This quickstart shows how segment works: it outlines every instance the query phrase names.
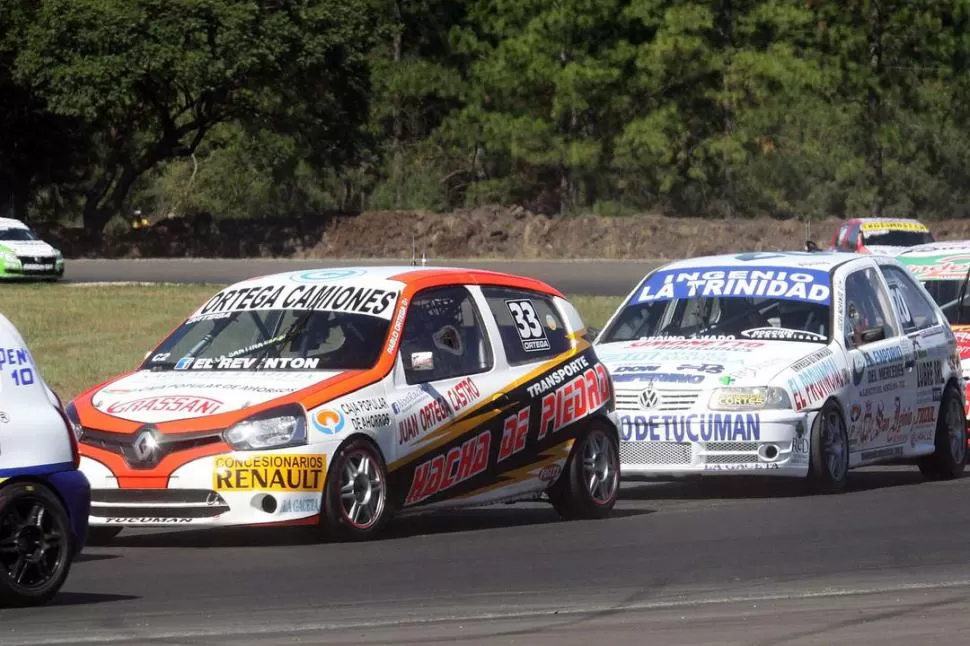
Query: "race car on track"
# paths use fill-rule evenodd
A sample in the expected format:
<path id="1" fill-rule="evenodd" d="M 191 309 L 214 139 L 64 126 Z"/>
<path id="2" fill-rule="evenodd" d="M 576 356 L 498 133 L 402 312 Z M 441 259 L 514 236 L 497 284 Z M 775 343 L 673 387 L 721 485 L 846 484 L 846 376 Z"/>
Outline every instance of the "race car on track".
<path id="1" fill-rule="evenodd" d="M 819 492 L 843 488 L 849 468 L 878 463 L 915 460 L 927 478 L 951 478 L 962 474 L 967 456 L 964 379 L 953 335 L 942 312 L 915 279 L 894 257 L 833 252 L 791 252 L 724 255 L 673 262 L 648 274 L 613 315 L 594 343 L 599 357 L 607 365 L 614 381 L 620 426 L 622 476 L 745 475 L 807 477 Z"/>
<path id="2" fill-rule="evenodd" d="M 916 219 L 896 218 L 856 218 L 844 222 L 833 235 L 831 243 L 831 250 L 871 254 L 895 255 L 907 248 L 935 241 L 934 236 L 925 225 Z"/>
<path id="3" fill-rule="evenodd" d="M 970 280 L 970 240 L 962 240 L 926 244 L 911 248 L 898 255 L 897 259 L 913 273 L 939 306 L 946 317 L 956 337 L 962 365 L 965 373 L 970 366 L 970 300 L 968 300 L 968 280 Z M 966 413 L 970 419 L 970 407 Z"/>
<path id="4" fill-rule="evenodd" d="M 59 398 L 46 384 L 22 337 L 9 320 L 0 313 L 0 607 L 36 605 L 49 601 L 60 589 L 68 576 L 73 560 L 83 547 L 86 536 L 90 499 L 89 483 L 78 469 L 79 457 L 77 442 Z"/>
<path id="5" fill-rule="evenodd" d="M 15 219 L 0 218 L 0 279 L 21 279 L 36 278 L 56 280 L 62 277 L 64 272 L 64 261 L 61 251 L 40 239 L 25 223 Z"/>
<path id="6" fill-rule="evenodd" d="M 561 293 L 539 281 L 498 273 L 446 268 L 374 267 L 301 271 L 250 279 L 219 291 L 150 352 L 138 369 L 95 387 L 75 398 L 67 408 L 81 441 L 81 467 L 92 483 L 91 532 L 103 541 L 127 526 L 187 526 L 293 524 L 316 525 L 330 535 L 361 539 L 376 534 L 392 514 L 545 496 L 564 518 L 599 518 L 613 509 L 619 485 L 618 438 L 610 378 L 586 339 L 580 315 Z"/>

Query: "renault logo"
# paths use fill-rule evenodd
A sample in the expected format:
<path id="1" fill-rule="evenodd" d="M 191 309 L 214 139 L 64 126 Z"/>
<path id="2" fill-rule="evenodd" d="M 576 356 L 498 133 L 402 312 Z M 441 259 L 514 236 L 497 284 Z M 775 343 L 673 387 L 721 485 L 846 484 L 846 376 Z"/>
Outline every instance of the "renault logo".
<path id="1" fill-rule="evenodd" d="M 661 400 L 660 394 L 652 389 L 652 382 L 649 387 L 640 394 L 639 401 L 641 408 L 649 410 L 657 408 L 660 404 Z"/>
<path id="2" fill-rule="evenodd" d="M 137 434 L 131 446 L 131 450 L 128 457 L 130 463 L 144 466 L 148 466 L 154 464 L 159 454 L 159 444 L 155 433 L 152 428 L 145 428 Z"/>

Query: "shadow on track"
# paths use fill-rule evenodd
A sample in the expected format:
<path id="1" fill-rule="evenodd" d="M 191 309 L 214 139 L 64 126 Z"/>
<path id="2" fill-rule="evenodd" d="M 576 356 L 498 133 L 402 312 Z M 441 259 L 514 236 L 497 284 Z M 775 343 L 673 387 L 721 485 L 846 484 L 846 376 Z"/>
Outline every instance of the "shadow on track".
<path id="1" fill-rule="evenodd" d="M 685 479 L 677 481 L 624 481 L 620 494 L 620 501 L 680 500 L 759 499 L 811 497 L 819 495 L 810 490 L 806 481 L 786 478 L 746 477 L 738 476 Z M 856 471 L 850 471 L 846 488 L 840 495 L 897 487 L 929 484 L 915 466 L 894 466 L 890 467 L 871 467 Z"/>
<path id="2" fill-rule="evenodd" d="M 601 521 L 562 521 L 552 509 L 533 508 L 505 509 L 488 508 L 433 512 L 395 519 L 375 541 L 382 542 L 407 539 L 420 536 L 507 529 L 522 526 L 534 526 L 557 523 L 568 524 L 579 522 L 609 522 L 613 519 L 650 514 L 653 510 L 633 510 L 615 509 L 610 517 Z M 90 546 L 85 549 L 121 547 L 142 548 L 195 548 L 284 546 L 326 544 L 333 542 L 314 534 L 311 528 L 252 527 L 248 528 L 222 528 L 178 530 L 160 530 L 142 534 L 122 534 L 106 545 Z"/>
<path id="3" fill-rule="evenodd" d="M 139 599 L 142 597 L 131 595 L 72 592 L 61 592 L 55 596 L 47 606 L 81 606 L 133 600 Z"/>
<path id="4" fill-rule="evenodd" d="M 84 551 L 74 559 L 75 563 L 89 562 L 105 560 L 110 560 L 120 558 L 120 556 L 111 554 L 95 554 Z M 89 549 L 85 546 L 85 550 Z"/>

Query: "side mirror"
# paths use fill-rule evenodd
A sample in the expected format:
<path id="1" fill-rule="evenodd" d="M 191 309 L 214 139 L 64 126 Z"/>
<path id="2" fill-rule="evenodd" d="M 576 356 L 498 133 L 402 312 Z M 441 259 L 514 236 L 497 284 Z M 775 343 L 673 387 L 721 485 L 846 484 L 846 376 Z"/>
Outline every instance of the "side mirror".
<path id="1" fill-rule="evenodd" d="M 416 371 L 430 371 L 434 369 L 434 363 L 433 352 L 427 351 L 425 352 L 413 352 L 410 356 L 410 369 Z"/>
<path id="2" fill-rule="evenodd" d="M 861 338 L 863 343 L 869 343 L 882 340 L 886 338 L 885 330 L 882 326 L 878 328 L 873 328 L 865 330 L 861 333 Z"/>
<path id="3" fill-rule="evenodd" d="M 819 250 L 818 246 L 816 242 L 812 240 L 807 240 L 805 243 L 805 250 L 809 252 L 813 252 Z"/>

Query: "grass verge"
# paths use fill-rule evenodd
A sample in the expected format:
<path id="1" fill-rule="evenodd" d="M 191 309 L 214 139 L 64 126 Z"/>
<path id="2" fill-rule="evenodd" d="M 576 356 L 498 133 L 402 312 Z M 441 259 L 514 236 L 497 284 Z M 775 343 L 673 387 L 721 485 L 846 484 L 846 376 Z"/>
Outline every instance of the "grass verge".
<path id="1" fill-rule="evenodd" d="M 52 285 L 5 285 L 0 288 L 0 312 L 10 319 L 24 337 L 47 383 L 66 400 L 110 377 L 134 368 L 155 345 L 187 316 L 218 290 L 218 286 L 207 285 L 175 286 L 91 286 L 56 284 Z M 601 328 L 621 299 L 608 297 L 578 296 L 571 299 L 589 325 Z"/>

